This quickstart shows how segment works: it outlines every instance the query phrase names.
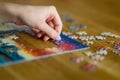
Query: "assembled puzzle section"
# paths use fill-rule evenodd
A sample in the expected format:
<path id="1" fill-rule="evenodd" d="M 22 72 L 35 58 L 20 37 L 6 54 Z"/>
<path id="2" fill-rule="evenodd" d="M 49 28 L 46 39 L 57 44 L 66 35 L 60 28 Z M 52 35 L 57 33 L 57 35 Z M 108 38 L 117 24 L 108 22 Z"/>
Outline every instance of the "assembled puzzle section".
<path id="1" fill-rule="evenodd" d="M 84 45 L 83 44 L 72 39 L 67 36 L 66 36 L 62 34 L 61 35 L 61 40 L 59 41 L 53 40 L 53 43 L 57 44 L 57 47 L 48 48 L 42 49 L 31 49 L 26 46 L 23 44 L 17 42 L 16 39 L 20 38 L 18 37 L 14 34 L 20 32 L 20 30 L 15 29 L 13 30 L 0 31 L 1 35 L 0 33 L 0 66 L 3 66 L 12 64 L 20 62 L 29 61 L 31 60 L 44 58 L 60 54 L 62 54 L 74 51 L 81 50 L 89 48 L 88 46 Z"/>

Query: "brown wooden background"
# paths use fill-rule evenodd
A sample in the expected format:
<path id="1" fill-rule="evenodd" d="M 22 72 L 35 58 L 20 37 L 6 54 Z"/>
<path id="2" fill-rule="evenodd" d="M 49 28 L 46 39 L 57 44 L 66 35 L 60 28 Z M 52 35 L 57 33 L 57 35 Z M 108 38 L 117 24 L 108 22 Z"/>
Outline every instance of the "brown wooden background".
<path id="1" fill-rule="evenodd" d="M 0 80 L 120 80 L 120 57 L 110 52 L 109 51 L 109 55 L 106 56 L 104 61 L 101 62 L 99 68 L 94 72 L 87 72 L 80 69 L 80 65 L 82 64 L 77 64 L 70 62 L 69 58 L 72 56 L 77 55 L 82 55 L 82 52 L 84 51 L 77 51 L 79 52 L 74 52 L 69 54 L 61 55 L 44 59 L 40 60 L 36 60 L 28 62 L 18 64 L 4 67 L 0 68 Z M 84 30 L 86 31 L 90 34 L 98 35 L 100 32 L 105 31 L 110 31 L 117 34 L 120 34 L 120 0 L 0 0 L 2 2 L 12 2 L 25 4 L 50 5 L 54 5 L 56 6 L 59 13 L 62 14 L 66 13 L 72 16 L 77 22 L 82 24 L 86 24 L 88 27 L 88 28 Z M 18 41 L 22 43 L 24 43 L 28 46 L 34 48 L 36 48 L 45 47 L 42 45 L 47 44 L 50 42 L 45 43 L 40 40 L 36 40 L 36 44 L 33 43 L 34 39 L 28 35 L 21 33 L 20 35 L 19 33 L 20 38 Z M 91 50 L 95 50 L 95 46 L 100 45 L 108 45 L 107 43 L 101 42 L 96 41 L 94 45 L 91 48 Z M 68 30 L 68 27 L 64 25 L 64 29 L 62 30 Z M 42 43 L 39 45 L 35 45 L 39 43 Z M 120 39 L 116 39 L 119 40 L 120 42 Z"/>

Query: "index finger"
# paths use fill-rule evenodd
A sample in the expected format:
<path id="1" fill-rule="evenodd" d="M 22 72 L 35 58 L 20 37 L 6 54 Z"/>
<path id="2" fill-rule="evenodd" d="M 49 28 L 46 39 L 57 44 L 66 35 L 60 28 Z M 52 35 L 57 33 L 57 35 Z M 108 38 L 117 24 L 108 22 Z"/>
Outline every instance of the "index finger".
<path id="1" fill-rule="evenodd" d="M 55 30 L 57 31 L 59 35 L 60 35 L 62 28 L 63 25 L 59 15 L 57 11 L 55 11 L 54 16 L 52 20 L 52 21 L 54 25 Z"/>

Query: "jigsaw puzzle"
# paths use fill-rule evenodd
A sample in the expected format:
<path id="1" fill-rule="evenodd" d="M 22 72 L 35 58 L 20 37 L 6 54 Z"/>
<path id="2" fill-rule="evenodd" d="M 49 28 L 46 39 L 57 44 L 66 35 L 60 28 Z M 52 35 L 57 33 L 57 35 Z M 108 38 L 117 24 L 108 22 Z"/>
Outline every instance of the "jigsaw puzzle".
<path id="1" fill-rule="evenodd" d="M 83 44 L 72 39 L 65 35 L 61 34 L 61 40 L 59 41 L 53 40 L 51 41 L 57 45 L 57 47 L 48 48 L 40 49 L 31 49 L 26 46 L 23 44 L 17 42 L 13 39 L 16 39 L 14 35 L 14 34 L 23 30 L 19 29 L 12 29 L 14 30 L 10 30 L 0 31 L 0 66 L 10 65 L 11 64 L 27 61 L 38 59 L 44 58 L 56 55 L 67 53 L 71 52 L 85 49 L 89 48 L 88 46 L 84 45 Z M 27 31 L 25 32 L 31 33 L 30 29 L 26 28 L 28 29 L 23 29 Z"/>

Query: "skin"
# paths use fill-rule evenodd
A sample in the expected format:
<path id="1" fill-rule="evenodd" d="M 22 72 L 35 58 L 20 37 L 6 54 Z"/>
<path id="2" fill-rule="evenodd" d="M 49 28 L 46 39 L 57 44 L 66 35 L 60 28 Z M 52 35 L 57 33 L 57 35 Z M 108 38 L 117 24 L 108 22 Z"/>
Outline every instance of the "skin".
<path id="1" fill-rule="evenodd" d="M 33 32 L 35 32 L 36 36 L 39 38 L 43 37 L 43 40 L 46 41 L 50 39 L 51 38 L 56 40 L 60 40 L 61 38 L 60 39 L 60 35 L 62 28 L 62 22 L 58 13 L 55 7 L 53 6 L 41 6 L 25 5 L 16 4 L 8 3 L 0 3 L 0 22 L 13 22 L 20 25 L 26 25 L 32 28 Z"/>

